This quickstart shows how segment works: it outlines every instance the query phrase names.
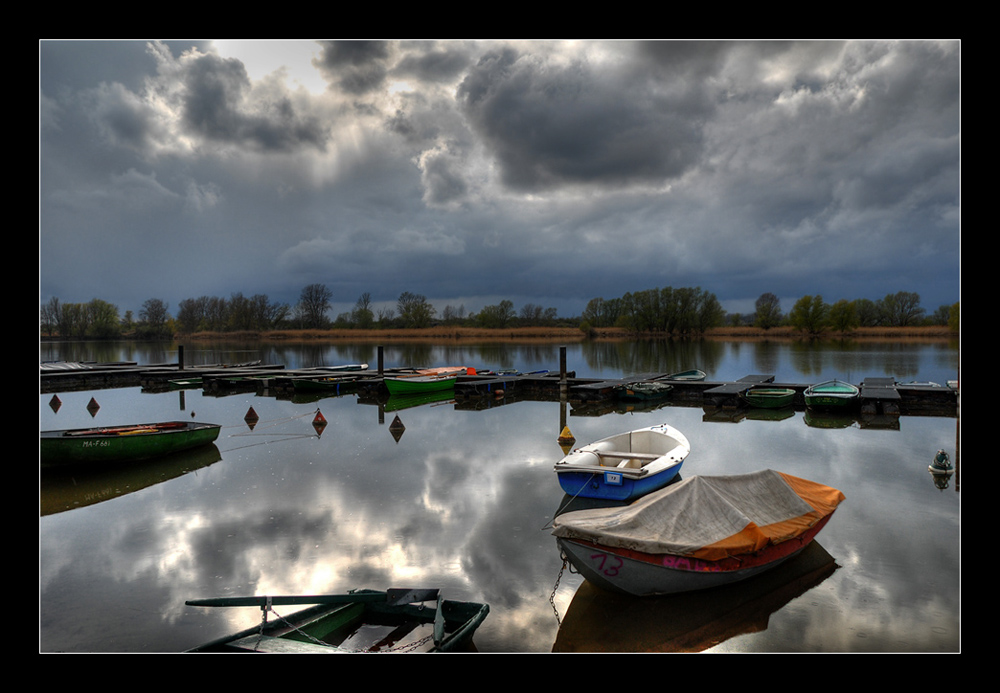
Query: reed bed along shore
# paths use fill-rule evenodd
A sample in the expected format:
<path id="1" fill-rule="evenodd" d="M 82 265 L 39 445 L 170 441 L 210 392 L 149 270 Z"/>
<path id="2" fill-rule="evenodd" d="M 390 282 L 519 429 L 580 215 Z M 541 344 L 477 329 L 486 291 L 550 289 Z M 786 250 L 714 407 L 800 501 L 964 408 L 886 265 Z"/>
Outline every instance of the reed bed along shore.
<path id="1" fill-rule="evenodd" d="M 488 342 L 492 341 L 541 342 L 578 342 L 588 339 L 603 340 L 670 339 L 671 335 L 650 333 L 638 334 L 622 328 L 592 328 L 586 331 L 573 327 L 541 327 L 485 328 L 436 326 L 427 328 L 376 329 L 372 330 L 350 329 L 296 329 L 255 332 L 202 332 L 175 337 L 182 340 L 221 340 L 230 341 L 253 340 L 300 342 L 323 341 L 380 342 Z M 958 338 L 956 334 L 944 326 L 920 326 L 916 327 L 885 327 L 859 328 L 848 332 L 828 331 L 817 337 L 810 337 L 790 327 L 780 327 L 767 330 L 753 327 L 726 327 L 714 328 L 696 338 L 724 340 L 789 340 L 820 339 L 945 341 Z"/>

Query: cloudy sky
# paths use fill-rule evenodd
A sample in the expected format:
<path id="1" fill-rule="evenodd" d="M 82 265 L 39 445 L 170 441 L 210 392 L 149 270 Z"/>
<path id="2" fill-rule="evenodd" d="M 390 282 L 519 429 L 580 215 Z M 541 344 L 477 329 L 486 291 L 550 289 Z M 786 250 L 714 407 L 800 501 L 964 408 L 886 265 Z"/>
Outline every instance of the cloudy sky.
<path id="1" fill-rule="evenodd" d="M 960 43 L 956 41 L 744 42 L 457 41 L 300 42 L 42 41 L 39 45 L 39 195 L 40 301 L 85 302 L 98 297 L 135 312 L 148 297 L 165 300 L 173 313 L 184 298 L 261 294 L 294 305 L 302 288 L 318 281 L 333 290 L 338 313 L 367 291 L 376 304 L 392 304 L 403 291 L 425 295 L 440 311 L 448 304 L 474 311 L 503 299 L 557 308 L 560 316 L 578 315 L 589 299 L 658 287 L 700 287 L 715 294 L 727 309 L 749 312 L 761 293 L 776 293 L 786 311 L 799 296 L 820 294 L 827 302 L 915 291 L 929 312 L 960 299 Z"/>

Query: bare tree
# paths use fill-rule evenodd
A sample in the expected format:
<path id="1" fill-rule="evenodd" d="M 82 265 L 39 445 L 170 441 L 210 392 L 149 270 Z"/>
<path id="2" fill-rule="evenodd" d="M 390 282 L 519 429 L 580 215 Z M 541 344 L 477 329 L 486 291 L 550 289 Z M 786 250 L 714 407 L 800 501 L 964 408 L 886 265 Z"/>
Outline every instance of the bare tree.
<path id="1" fill-rule="evenodd" d="M 327 312 L 330 306 L 330 301 L 332 297 L 332 293 L 325 285 L 316 283 L 308 285 L 302 290 L 298 306 L 298 316 L 305 327 L 317 328 L 324 327 L 328 324 Z"/>

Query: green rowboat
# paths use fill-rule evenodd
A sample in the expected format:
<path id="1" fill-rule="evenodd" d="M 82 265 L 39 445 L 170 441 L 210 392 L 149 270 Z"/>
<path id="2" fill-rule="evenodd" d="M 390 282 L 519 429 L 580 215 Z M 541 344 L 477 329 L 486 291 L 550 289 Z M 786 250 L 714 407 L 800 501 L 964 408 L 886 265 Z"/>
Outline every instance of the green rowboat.
<path id="1" fill-rule="evenodd" d="M 794 400 L 795 390 L 788 388 L 784 388 L 760 386 L 754 386 L 741 393 L 741 397 L 752 407 L 763 408 L 781 408 L 791 406 Z"/>
<path id="2" fill-rule="evenodd" d="M 835 379 L 810 386 L 804 392 L 805 401 L 807 406 L 821 408 L 842 408 L 852 405 L 859 398 L 860 392 L 859 388 L 849 383 Z"/>
<path id="3" fill-rule="evenodd" d="M 439 375 L 423 375 L 388 377 L 383 379 L 390 394 L 412 394 L 434 392 L 448 390 L 454 388 L 458 373 L 451 373 Z"/>
<path id="4" fill-rule="evenodd" d="M 179 421 L 40 432 L 40 465 L 45 467 L 69 464 L 115 462 L 141 460 L 211 444 L 217 439 L 221 427 L 215 424 Z"/>
<path id="5" fill-rule="evenodd" d="M 704 371 L 697 369 L 692 369 L 686 371 L 670 374 L 660 379 L 665 380 L 673 380 L 696 381 L 700 381 L 705 379 L 707 375 Z"/>
<path id="6" fill-rule="evenodd" d="M 636 382 L 619 385 L 614 389 L 619 399 L 630 400 L 651 400 L 660 399 L 668 396 L 673 389 L 672 385 L 662 382 L 651 381 L 647 382 Z"/>
<path id="7" fill-rule="evenodd" d="M 237 597 L 187 601 L 190 606 L 258 606 L 263 613 L 262 622 L 256 626 L 197 647 L 190 652 L 332 653 L 442 652 L 471 650 L 471 638 L 489 612 L 489 605 L 441 599 L 439 590 L 391 590 L 385 591 L 359 590 L 339 595 Z M 280 615 L 274 607 L 297 604 L 314 606 L 286 616 Z M 274 620 L 267 621 L 268 614 L 274 614 Z"/>

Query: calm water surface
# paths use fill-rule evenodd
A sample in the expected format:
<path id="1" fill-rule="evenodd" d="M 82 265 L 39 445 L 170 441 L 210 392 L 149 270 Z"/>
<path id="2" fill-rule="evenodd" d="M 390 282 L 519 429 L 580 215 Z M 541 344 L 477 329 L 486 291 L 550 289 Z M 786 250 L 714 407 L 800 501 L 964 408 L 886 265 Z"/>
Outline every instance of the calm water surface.
<path id="1" fill-rule="evenodd" d="M 439 586 L 447 598 L 487 602 L 492 611 L 474 639 L 480 652 L 542 652 L 576 650 L 755 652 L 954 652 L 960 650 L 960 498 L 957 476 L 938 489 L 926 468 L 939 448 L 957 460 L 959 422 L 951 417 L 905 416 L 874 427 L 854 421 L 808 422 L 801 411 L 779 420 L 715 416 L 698 407 L 678 406 L 595 415 L 558 402 L 495 402 L 476 407 L 446 402 L 393 412 L 348 396 L 303 402 L 253 394 L 208 397 L 199 390 L 159 393 L 124 388 L 61 394 L 58 412 L 50 406 L 51 393 L 39 396 L 39 429 L 190 418 L 224 425 L 215 448 L 133 474 L 41 477 L 39 536 L 40 651 L 177 652 L 260 621 L 257 609 L 200 609 L 183 605 L 187 599 L 226 595 L 328 593 L 363 587 Z M 764 581 L 722 591 L 654 600 L 622 599 L 598 592 L 564 567 L 548 525 L 565 500 L 551 467 L 564 454 L 555 438 L 566 423 L 579 443 L 665 421 L 685 432 L 693 446 L 682 475 L 729 474 L 771 468 L 836 486 L 848 497 L 806 557 Z M 782 382 L 815 382 L 832 377 L 892 376 L 901 381 L 952 381 L 958 374 L 958 350 L 949 345 L 850 344 L 803 345 L 692 342 L 569 345 L 567 366 L 583 377 L 702 368 L 714 381 L 767 372 Z M 470 346 L 386 345 L 385 365 L 460 365 L 558 370 L 559 346 L 505 345 Z M 188 364 L 260 360 L 294 367 L 376 361 L 375 345 L 186 345 Z M 42 345 L 40 360 L 132 360 L 147 364 L 177 360 L 176 345 Z M 330 422 L 319 436 L 311 424 L 317 410 Z M 243 420 L 251 406 L 261 419 L 252 430 Z M 389 430 L 396 415 L 406 428 L 400 437 Z M 92 397 L 101 406 L 95 415 L 86 410 Z"/>

